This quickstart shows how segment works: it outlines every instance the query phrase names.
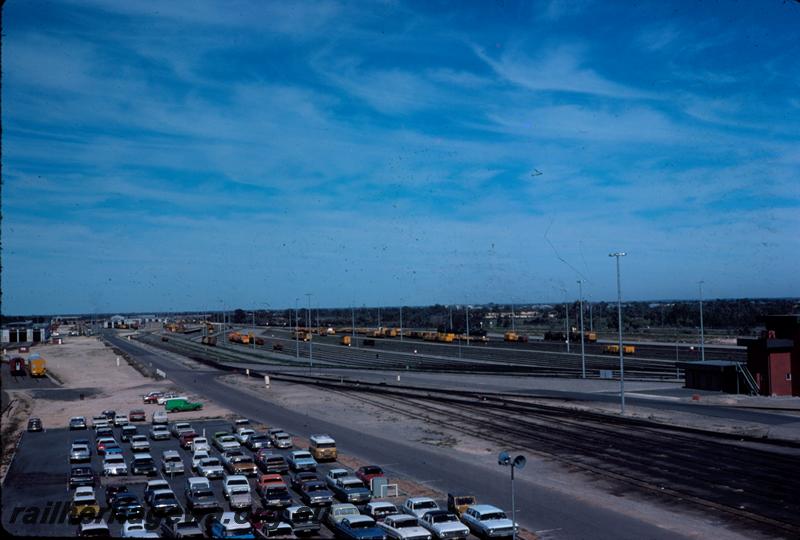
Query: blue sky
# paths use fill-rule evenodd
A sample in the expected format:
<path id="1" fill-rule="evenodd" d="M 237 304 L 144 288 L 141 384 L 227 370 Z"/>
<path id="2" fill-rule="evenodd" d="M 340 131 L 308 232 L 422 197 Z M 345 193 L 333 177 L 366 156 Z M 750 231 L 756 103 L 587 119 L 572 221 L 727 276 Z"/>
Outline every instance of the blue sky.
<path id="1" fill-rule="evenodd" d="M 4 313 L 147 311 L 289 306 L 309 292 L 321 306 L 554 301 L 577 296 L 577 278 L 594 300 L 615 298 L 613 251 L 623 250 L 623 296 L 630 299 L 692 298 L 703 278 L 707 297 L 800 295 L 800 3 L 779 1 L 579 2 L 137 2 L 65 1 L 8 1 L 3 8 L 2 288 Z"/>

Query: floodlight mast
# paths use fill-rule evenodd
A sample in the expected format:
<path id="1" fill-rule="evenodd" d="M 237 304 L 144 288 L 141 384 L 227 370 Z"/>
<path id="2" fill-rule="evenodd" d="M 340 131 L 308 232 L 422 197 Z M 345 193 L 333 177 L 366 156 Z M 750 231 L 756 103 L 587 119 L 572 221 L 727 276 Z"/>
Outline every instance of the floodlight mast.
<path id="1" fill-rule="evenodd" d="M 626 252 L 618 252 L 609 254 L 609 257 L 616 257 L 616 271 L 618 302 L 618 343 L 619 353 L 620 375 L 620 388 L 621 410 L 621 414 L 625 413 L 624 375 L 624 368 L 622 330 L 621 294 L 620 267 L 620 257 L 626 256 Z"/>

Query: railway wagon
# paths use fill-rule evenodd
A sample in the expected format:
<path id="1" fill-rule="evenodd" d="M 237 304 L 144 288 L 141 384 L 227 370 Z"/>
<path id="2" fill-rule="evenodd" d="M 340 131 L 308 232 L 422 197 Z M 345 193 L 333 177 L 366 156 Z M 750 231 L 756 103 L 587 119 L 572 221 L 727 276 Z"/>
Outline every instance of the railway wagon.
<path id="1" fill-rule="evenodd" d="M 606 345 L 603 350 L 604 353 L 609 354 L 619 354 L 620 348 L 619 350 L 619 345 Z M 631 345 L 623 345 L 623 354 L 629 355 L 630 354 L 635 354 L 635 346 Z"/>
<path id="2" fill-rule="evenodd" d="M 31 377 L 36 377 L 38 378 L 46 376 L 46 371 L 47 371 L 45 359 L 38 355 L 29 357 L 28 362 L 29 372 Z"/>

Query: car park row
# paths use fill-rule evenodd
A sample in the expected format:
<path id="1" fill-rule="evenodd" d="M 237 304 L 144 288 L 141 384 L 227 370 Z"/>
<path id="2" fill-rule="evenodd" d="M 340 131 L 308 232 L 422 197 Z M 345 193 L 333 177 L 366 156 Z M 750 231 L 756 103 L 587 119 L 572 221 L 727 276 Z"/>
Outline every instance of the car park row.
<path id="1" fill-rule="evenodd" d="M 243 418 L 231 424 L 203 421 L 203 428 L 179 421 L 169 424 L 166 414 L 153 413 L 150 425 L 142 425 L 144 411 L 132 411 L 127 416 L 107 410 L 92 419 L 93 435 L 73 439 L 69 448 L 68 488 L 71 493 L 70 518 L 78 527 L 77 536 L 90 536 L 113 532 L 109 526 L 121 521 L 121 536 L 154 537 L 161 535 L 229 537 L 324 536 L 351 539 L 447 540 L 465 538 L 471 533 L 484 538 L 511 537 L 513 524 L 499 508 L 475 503 L 475 497 L 450 496 L 446 509 L 429 497 L 410 497 L 399 507 L 387 500 L 373 500 L 372 486 L 385 475 L 379 466 L 365 466 L 353 471 L 337 465 L 330 468 L 319 463 L 337 460 L 336 441 L 328 435 L 312 435 L 307 449 L 294 449 L 292 436 L 278 427 L 259 431 Z M 70 420 L 69 430 L 89 432 L 87 420 L 77 417 Z M 158 528 L 148 522 L 151 516 L 159 517 Z M 175 483 L 176 476 L 184 479 L 181 490 Z M 148 395 L 144 401 L 165 397 Z M 92 464 L 103 458 L 99 470 Z M 101 488 L 105 505 L 99 502 Z"/>

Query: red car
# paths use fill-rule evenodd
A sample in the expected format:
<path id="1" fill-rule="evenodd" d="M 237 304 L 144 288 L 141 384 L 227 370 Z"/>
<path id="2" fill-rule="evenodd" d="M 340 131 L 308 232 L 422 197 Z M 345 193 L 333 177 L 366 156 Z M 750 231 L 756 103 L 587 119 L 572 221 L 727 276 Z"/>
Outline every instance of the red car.
<path id="1" fill-rule="evenodd" d="M 128 416 L 129 422 L 142 422 L 146 421 L 146 415 L 145 411 L 140 409 L 131 410 Z"/>
<path id="2" fill-rule="evenodd" d="M 164 395 L 164 392 L 153 391 L 143 396 L 143 403 L 149 404 L 156 403 L 158 398 Z"/>
<path id="3" fill-rule="evenodd" d="M 187 431 L 182 433 L 179 437 L 179 443 L 181 448 L 188 449 L 191 443 L 194 438 L 198 437 L 197 433 L 193 431 Z"/>
<path id="4" fill-rule="evenodd" d="M 371 478 L 385 477 L 383 470 L 379 467 L 373 465 L 361 466 L 356 472 L 356 476 L 363 481 L 366 486 L 371 486 Z"/>

